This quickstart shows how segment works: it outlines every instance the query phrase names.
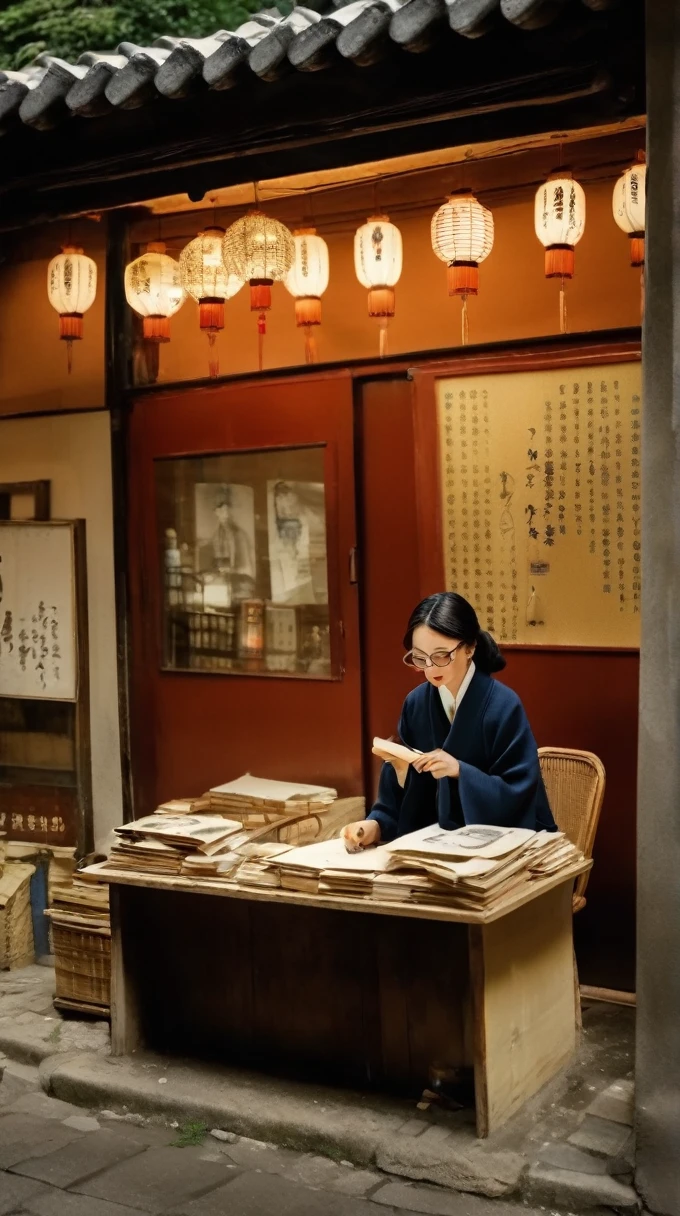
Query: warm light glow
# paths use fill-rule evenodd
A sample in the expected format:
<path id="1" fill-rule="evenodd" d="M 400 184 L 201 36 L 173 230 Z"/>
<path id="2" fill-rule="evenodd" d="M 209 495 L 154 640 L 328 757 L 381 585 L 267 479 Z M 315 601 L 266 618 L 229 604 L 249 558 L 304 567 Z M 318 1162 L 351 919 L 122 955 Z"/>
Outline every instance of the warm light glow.
<path id="1" fill-rule="evenodd" d="M 547 248 L 554 246 L 567 246 L 573 248 L 580 240 L 585 229 L 586 209 L 585 194 L 582 187 L 568 173 L 551 178 L 538 189 L 535 198 L 535 231 L 540 242 Z"/>
<path id="2" fill-rule="evenodd" d="M 243 285 L 243 280 L 227 272 L 222 261 L 222 240 L 225 230 L 217 226 L 207 228 L 191 241 L 181 252 L 179 262 L 181 281 L 184 290 L 199 303 L 203 301 L 216 301 L 223 302 L 235 296 Z"/>
<path id="3" fill-rule="evenodd" d="M 258 210 L 254 210 L 234 223 L 227 231 L 222 242 L 222 254 L 224 265 L 230 274 L 250 283 L 270 285 L 285 278 L 293 264 L 295 253 L 295 248 L 292 234 L 286 226 Z"/>
<path id="4" fill-rule="evenodd" d="M 638 162 L 624 171 L 615 184 L 612 199 L 613 214 L 616 224 L 630 237 L 631 263 L 635 266 L 641 266 L 644 262 L 645 215 L 646 205 L 646 164 Z"/>
<path id="5" fill-rule="evenodd" d="M 355 233 L 354 246 L 355 270 L 359 282 L 370 292 L 386 288 L 393 289 L 398 282 L 402 272 L 403 256 L 402 239 L 400 231 L 389 219 L 386 215 L 377 215 L 369 218 Z"/>
<path id="6" fill-rule="evenodd" d="M 447 201 L 434 215 L 431 224 L 432 247 L 436 255 L 447 264 L 462 263 L 477 265 L 486 259 L 492 250 L 494 238 L 494 225 L 492 213 L 480 203 L 470 191 L 462 191 L 449 197 Z"/>
<path id="7" fill-rule="evenodd" d="M 165 252 L 167 246 L 162 242 L 153 242 L 148 245 L 146 252 L 126 266 L 124 279 L 126 299 L 131 308 L 144 319 L 144 335 L 148 340 L 169 341 L 169 318 L 177 312 L 187 298 L 182 286 L 179 263 Z"/>
<path id="8" fill-rule="evenodd" d="M 84 254 L 82 249 L 68 245 L 49 264 L 47 276 L 48 299 L 53 308 L 63 317 L 82 317 L 95 301 L 97 282 L 97 268 L 95 262 Z M 78 337 L 82 335 L 73 333 L 69 337 Z"/>
<path id="9" fill-rule="evenodd" d="M 285 280 L 285 285 L 290 294 L 298 299 L 311 298 L 318 299 L 327 289 L 329 281 L 329 256 L 328 247 L 324 239 L 317 234 L 314 228 L 296 230 L 293 234 L 295 252 L 293 264 Z"/>

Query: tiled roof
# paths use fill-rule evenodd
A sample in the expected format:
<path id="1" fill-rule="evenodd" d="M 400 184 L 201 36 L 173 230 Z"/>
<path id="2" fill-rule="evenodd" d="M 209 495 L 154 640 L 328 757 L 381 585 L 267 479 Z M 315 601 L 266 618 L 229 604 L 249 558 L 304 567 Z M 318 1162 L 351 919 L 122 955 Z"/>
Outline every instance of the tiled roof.
<path id="1" fill-rule="evenodd" d="M 614 7 L 619 0 L 358 0 L 319 12 L 313 7 L 298 6 L 285 18 L 275 10 L 260 11 L 235 31 L 218 30 L 210 37 L 197 39 L 163 36 L 148 48 L 123 41 L 113 53 L 86 52 L 73 64 L 45 54 L 24 70 L 0 72 L 0 132 L 22 123 L 37 130 L 49 130 L 72 116 L 91 118 L 146 105 L 155 97 L 182 98 L 202 89 L 225 90 L 235 87 L 250 74 L 269 83 L 294 69 L 300 72 L 320 71 L 340 59 L 366 68 L 393 51 L 421 51 L 443 36 L 473 40 L 491 31 L 536 30 L 550 24 L 566 10 L 597 20 L 596 12 Z"/>

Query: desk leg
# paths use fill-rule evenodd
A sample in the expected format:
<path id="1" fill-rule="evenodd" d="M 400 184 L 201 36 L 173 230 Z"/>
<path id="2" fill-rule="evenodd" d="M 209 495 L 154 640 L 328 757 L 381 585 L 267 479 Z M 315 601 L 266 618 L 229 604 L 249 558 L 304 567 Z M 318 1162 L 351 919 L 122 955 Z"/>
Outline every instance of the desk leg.
<path id="1" fill-rule="evenodd" d="M 132 973 L 126 967 L 126 939 L 125 910 L 126 888 L 111 884 L 110 889 L 111 943 L 111 1043 L 113 1056 L 130 1054 L 142 1045 L 136 996 Z"/>
<path id="2" fill-rule="evenodd" d="M 568 1062 L 576 1047 L 576 1018 L 574 985 L 571 883 L 566 883 L 493 923 L 469 927 L 477 1131 L 484 1138 L 497 1129 Z"/>

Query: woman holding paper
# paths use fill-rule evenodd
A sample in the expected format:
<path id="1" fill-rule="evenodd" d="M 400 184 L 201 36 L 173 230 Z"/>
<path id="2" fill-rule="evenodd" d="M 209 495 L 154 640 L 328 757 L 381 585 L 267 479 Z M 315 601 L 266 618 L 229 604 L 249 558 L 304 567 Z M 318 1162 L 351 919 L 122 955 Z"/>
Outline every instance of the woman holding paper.
<path id="1" fill-rule="evenodd" d="M 423 672 L 426 680 L 406 697 L 400 721 L 399 736 L 412 755 L 398 756 L 377 744 L 373 751 L 384 759 L 376 803 L 365 821 L 347 826 L 343 833 L 347 849 L 353 851 L 393 839 L 435 823 L 448 830 L 478 824 L 556 831 L 540 772 L 536 743 L 522 705 L 515 692 L 491 678 L 493 673 L 502 670 L 506 663 L 490 635 L 481 630 L 474 608 L 458 593 L 444 592 L 426 598 L 415 608 L 406 631 L 404 662 Z"/>

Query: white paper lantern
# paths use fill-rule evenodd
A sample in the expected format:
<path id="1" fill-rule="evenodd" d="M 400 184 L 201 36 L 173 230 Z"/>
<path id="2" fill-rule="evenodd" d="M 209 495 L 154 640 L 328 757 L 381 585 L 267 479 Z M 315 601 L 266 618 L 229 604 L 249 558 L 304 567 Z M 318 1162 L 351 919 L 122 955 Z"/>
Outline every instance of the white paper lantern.
<path id="1" fill-rule="evenodd" d="M 391 223 L 386 215 L 371 216 L 355 233 L 354 246 L 355 271 L 359 281 L 368 291 L 368 310 L 370 316 L 390 318 L 395 315 L 395 287 L 401 277 L 403 258 L 402 237 L 399 229 Z"/>
<path id="2" fill-rule="evenodd" d="M 545 273 L 548 278 L 558 277 L 563 279 L 573 277 L 575 260 L 574 249 L 584 233 L 586 214 L 585 193 L 579 183 L 573 179 L 569 171 L 560 171 L 559 175 L 553 176 L 538 189 L 535 198 L 535 230 L 538 238 L 545 248 Z"/>
<path id="3" fill-rule="evenodd" d="M 294 230 L 293 237 L 295 249 L 293 264 L 285 280 L 285 285 L 290 294 L 295 298 L 295 308 L 296 322 L 299 326 L 310 325 L 319 325 L 321 321 L 321 302 L 320 298 L 327 288 L 329 281 L 329 258 L 328 247 L 324 239 L 317 234 L 314 228 Z"/>
<path id="4" fill-rule="evenodd" d="M 637 267 L 644 265 L 645 249 L 646 172 L 646 165 L 641 161 L 626 169 L 618 179 L 614 186 L 612 204 L 614 218 L 617 224 L 630 238 L 631 264 Z"/>
<path id="5" fill-rule="evenodd" d="M 315 228 L 305 228 L 294 231 L 293 236 L 295 250 L 294 261 L 285 280 L 285 287 L 295 299 L 295 314 L 297 326 L 305 329 L 305 354 L 307 363 L 316 362 L 316 344 L 310 328 L 321 324 L 321 296 L 329 285 L 329 258 L 328 247 L 324 239 L 317 234 Z"/>
<path id="6" fill-rule="evenodd" d="M 179 263 L 166 253 L 166 245 L 162 242 L 150 242 L 146 252 L 127 265 L 124 277 L 126 299 L 131 308 L 143 319 L 144 338 L 149 341 L 166 342 L 170 339 L 169 319 L 176 313 L 185 301 L 186 296 L 181 280 Z"/>
<path id="7" fill-rule="evenodd" d="M 92 305 L 96 299 L 97 269 L 95 262 L 83 253 L 82 249 L 68 244 L 49 264 L 47 276 L 48 301 L 60 316 L 60 338 L 69 342 L 81 339 L 83 335 L 83 315 Z"/>
<path id="8" fill-rule="evenodd" d="M 486 259 L 492 250 L 494 238 L 493 214 L 479 202 L 471 191 L 461 191 L 450 196 L 446 203 L 436 212 L 431 221 L 431 239 L 434 252 L 448 267 L 448 287 L 450 295 L 476 295 L 478 291 L 479 277 L 478 265 Z"/>

